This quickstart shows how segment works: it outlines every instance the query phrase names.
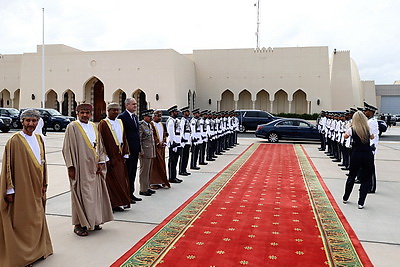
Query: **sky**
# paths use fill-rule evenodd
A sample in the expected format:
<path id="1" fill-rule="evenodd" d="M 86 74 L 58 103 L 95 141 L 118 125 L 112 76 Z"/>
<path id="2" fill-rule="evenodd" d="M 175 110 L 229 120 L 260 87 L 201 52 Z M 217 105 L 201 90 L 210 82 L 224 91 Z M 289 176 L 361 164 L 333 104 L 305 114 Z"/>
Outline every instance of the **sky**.
<path id="1" fill-rule="evenodd" d="M 256 0 L 87 0 L 0 0 L 0 54 L 19 54 L 36 51 L 36 46 L 42 44 L 43 20 L 44 7 L 44 24 L 45 44 L 63 44 L 85 51 L 156 49 L 172 49 L 184 54 L 200 49 L 256 48 L 257 44 L 256 34 L 257 26 L 257 8 L 255 4 L 259 2 L 260 13 L 259 36 L 260 47 L 328 46 L 331 54 L 335 50 L 350 50 L 350 54 L 358 66 L 361 80 L 374 80 L 376 84 L 393 84 L 395 80 L 400 80 L 400 0 L 338 0 L 334 1 L 316 0 L 282 0 L 278 1 Z"/>

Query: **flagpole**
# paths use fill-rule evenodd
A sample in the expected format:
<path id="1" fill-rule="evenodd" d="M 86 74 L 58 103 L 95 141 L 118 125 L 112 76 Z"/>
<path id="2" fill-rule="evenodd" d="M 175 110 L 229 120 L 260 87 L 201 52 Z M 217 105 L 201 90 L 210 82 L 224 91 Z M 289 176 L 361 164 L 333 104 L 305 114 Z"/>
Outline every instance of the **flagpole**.
<path id="1" fill-rule="evenodd" d="M 43 13 L 42 28 L 43 32 L 42 30 L 42 96 L 41 107 L 44 108 L 45 106 L 45 53 L 44 55 L 45 51 L 44 44 L 45 46 L 44 35 L 44 8 L 42 8 Z"/>
<path id="2" fill-rule="evenodd" d="M 257 23 L 256 40 L 256 48 L 259 49 L 260 47 L 259 29 L 260 23 L 260 1 L 258 0 L 256 5 L 257 7 Z"/>

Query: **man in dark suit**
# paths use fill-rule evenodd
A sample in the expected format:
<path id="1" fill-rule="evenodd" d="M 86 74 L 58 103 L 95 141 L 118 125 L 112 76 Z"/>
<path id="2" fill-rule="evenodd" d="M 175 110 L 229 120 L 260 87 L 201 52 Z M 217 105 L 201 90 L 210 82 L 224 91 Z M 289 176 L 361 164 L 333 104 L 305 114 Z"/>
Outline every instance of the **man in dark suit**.
<path id="1" fill-rule="evenodd" d="M 117 117 L 122 120 L 128 143 L 130 152 L 129 158 L 126 160 L 126 164 L 128 171 L 130 189 L 130 193 L 131 203 L 133 204 L 137 201 L 141 201 L 142 199 L 134 196 L 134 187 L 139 153 L 141 150 L 139 130 L 139 121 L 137 115 L 135 114 L 137 110 L 137 102 L 135 98 L 127 98 L 125 101 L 126 110 Z"/>

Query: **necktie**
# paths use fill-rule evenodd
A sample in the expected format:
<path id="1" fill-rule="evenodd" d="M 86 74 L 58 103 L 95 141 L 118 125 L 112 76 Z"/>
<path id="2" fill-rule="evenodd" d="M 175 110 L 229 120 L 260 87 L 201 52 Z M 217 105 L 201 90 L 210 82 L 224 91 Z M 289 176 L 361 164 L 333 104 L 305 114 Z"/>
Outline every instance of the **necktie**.
<path id="1" fill-rule="evenodd" d="M 138 123 L 137 118 L 134 114 L 132 114 L 132 118 L 134 122 L 136 127 L 138 127 Z"/>

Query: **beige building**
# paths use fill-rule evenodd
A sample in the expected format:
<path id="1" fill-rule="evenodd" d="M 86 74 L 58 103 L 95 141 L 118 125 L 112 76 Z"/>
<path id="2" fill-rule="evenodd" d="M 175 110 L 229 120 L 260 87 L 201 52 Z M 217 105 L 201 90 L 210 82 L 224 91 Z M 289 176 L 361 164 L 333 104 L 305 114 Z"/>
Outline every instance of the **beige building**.
<path id="1" fill-rule="evenodd" d="M 260 109 L 274 113 L 317 113 L 323 110 L 343 110 L 353 106 L 360 106 L 365 101 L 376 105 L 375 82 L 361 82 L 356 64 L 351 58 L 349 51 L 336 51 L 330 55 L 326 46 L 249 49 L 194 50 L 191 55 L 183 55 L 171 49 L 152 50 L 102 51 L 85 52 L 65 45 L 45 45 L 45 107 L 54 108 L 66 115 L 72 115 L 76 105 L 82 102 L 91 103 L 95 106 L 94 118 L 97 122 L 104 114 L 108 102 L 118 102 L 122 104 L 125 98 L 133 96 L 138 100 L 140 110 L 148 108 L 167 108 L 174 104 L 212 110 L 251 109 Z M 20 108 L 41 106 L 42 96 L 42 47 L 38 45 L 36 53 L 27 53 L 15 55 L 0 55 L 0 106 Z"/>

